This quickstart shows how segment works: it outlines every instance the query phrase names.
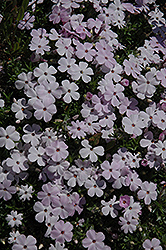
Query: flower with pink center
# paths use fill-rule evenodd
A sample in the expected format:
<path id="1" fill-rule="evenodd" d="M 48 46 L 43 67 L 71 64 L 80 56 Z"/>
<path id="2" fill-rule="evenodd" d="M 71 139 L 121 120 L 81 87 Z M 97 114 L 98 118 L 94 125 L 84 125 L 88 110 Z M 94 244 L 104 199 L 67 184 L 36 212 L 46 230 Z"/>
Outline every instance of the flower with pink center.
<path id="1" fill-rule="evenodd" d="M 59 221 L 55 223 L 54 227 L 56 228 L 52 230 L 51 234 L 51 238 L 56 240 L 56 242 L 59 242 L 63 244 L 65 241 L 70 242 L 72 239 L 73 235 L 72 231 L 73 229 L 73 225 L 69 222 L 64 223 L 64 221 L 60 220 Z"/>
<path id="2" fill-rule="evenodd" d="M 119 206 L 125 208 L 127 208 L 129 206 L 130 202 L 130 196 L 126 195 L 122 196 L 121 196 L 119 200 L 120 201 Z"/>
<path id="3" fill-rule="evenodd" d="M 85 137 L 86 133 L 85 132 L 87 129 L 84 122 L 83 121 L 79 122 L 78 119 L 75 123 L 74 121 L 71 122 L 72 126 L 69 126 L 67 127 L 69 131 L 69 133 L 73 139 L 77 138 L 81 139 L 81 138 Z"/>
<path id="4" fill-rule="evenodd" d="M 143 243 L 143 246 L 145 250 L 162 250 L 163 249 L 160 245 L 160 240 L 156 238 L 151 239 L 153 240 L 146 239 Z"/>
<path id="5" fill-rule="evenodd" d="M 11 156 L 11 158 L 7 158 L 6 162 L 7 166 L 12 168 L 12 170 L 16 173 L 20 173 L 22 171 L 26 171 L 29 167 L 29 165 L 27 163 L 28 160 L 27 159 L 24 155 L 20 155 L 22 154 L 15 152 L 17 153 L 12 153 Z"/>
<path id="6" fill-rule="evenodd" d="M 146 97 L 151 98 L 155 92 L 156 90 L 156 85 L 159 85 L 159 81 L 157 81 L 155 77 L 157 72 L 155 68 L 154 67 L 150 69 L 152 70 L 148 72 L 144 76 L 140 74 L 141 75 L 137 76 L 137 82 L 133 81 L 132 84 L 133 92 L 136 93 L 137 97 L 143 100 Z"/>
<path id="7" fill-rule="evenodd" d="M 104 245 L 103 241 L 105 238 L 104 234 L 101 232 L 96 233 L 94 230 L 88 230 L 86 234 L 87 237 L 84 240 L 83 238 L 82 244 L 84 248 L 88 248 L 88 250 L 102 250 L 104 249 Z"/>
<path id="8" fill-rule="evenodd" d="M 134 172 L 129 172 L 129 173 L 126 178 L 125 183 L 126 185 L 130 187 L 130 190 L 134 192 L 135 191 L 137 190 L 140 185 L 141 187 L 142 182 L 140 178 L 138 178 L 139 176 L 136 171 L 132 171 Z"/>

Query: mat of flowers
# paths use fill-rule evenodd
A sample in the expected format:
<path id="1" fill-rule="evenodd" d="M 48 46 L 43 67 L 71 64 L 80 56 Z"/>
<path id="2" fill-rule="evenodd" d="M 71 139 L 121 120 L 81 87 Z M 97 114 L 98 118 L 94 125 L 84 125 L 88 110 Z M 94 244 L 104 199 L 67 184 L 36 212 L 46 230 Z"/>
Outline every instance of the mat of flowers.
<path id="1" fill-rule="evenodd" d="M 160 250 L 166 248 L 166 238 L 164 234 L 166 225 L 165 217 L 166 157 L 166 25 L 164 14 L 165 7 L 164 1 L 150 0 L 121 1 L 117 0 L 25 0 L 21 1 L 5 1 L 0 8 L 0 31 L 2 35 L 2 57 L 0 61 L 1 88 L 0 111 L 0 150 L 1 154 L 0 177 L 0 249 L 27 250 L 43 249 L 48 250 L 110 250 L 131 249 Z"/>

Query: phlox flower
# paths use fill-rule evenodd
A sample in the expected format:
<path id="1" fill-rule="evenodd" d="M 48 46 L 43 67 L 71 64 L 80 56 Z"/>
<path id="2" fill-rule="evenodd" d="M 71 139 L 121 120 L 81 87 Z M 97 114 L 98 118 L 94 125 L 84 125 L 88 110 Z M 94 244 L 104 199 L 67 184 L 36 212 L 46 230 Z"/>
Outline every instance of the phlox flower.
<path id="1" fill-rule="evenodd" d="M 34 102 L 33 107 L 35 110 L 34 115 L 37 120 L 41 120 L 43 118 L 45 122 L 49 122 L 52 118 L 53 114 L 55 114 L 57 112 L 57 108 L 56 107 L 53 103 L 51 99 L 47 98 L 43 99 L 42 101 L 38 99 Z"/>
<path id="2" fill-rule="evenodd" d="M 107 180 L 109 180 L 112 176 L 115 180 L 116 179 L 120 176 L 120 173 L 119 164 L 114 161 L 110 164 L 106 159 L 101 165 L 102 170 L 103 168 L 102 176 Z"/>
<path id="3" fill-rule="evenodd" d="M 52 40 L 57 40 L 61 38 L 61 34 L 58 34 L 56 30 L 53 28 L 50 30 L 49 39 Z"/>
<path id="4" fill-rule="evenodd" d="M 151 200 L 156 200 L 157 198 L 157 191 L 156 193 L 157 184 L 156 184 L 152 182 L 148 183 L 150 182 L 144 181 L 146 182 L 143 182 L 141 186 L 141 190 L 139 190 L 137 194 L 139 199 L 144 199 L 144 203 L 147 205 L 149 205 L 151 202 Z"/>
<path id="5" fill-rule="evenodd" d="M 32 148 L 31 146 L 29 150 L 28 159 L 32 162 L 38 161 L 37 162 L 39 166 L 45 166 L 44 156 L 45 150 L 42 146 L 40 146 L 37 148 L 36 149 L 33 145 Z"/>
<path id="6" fill-rule="evenodd" d="M 89 62 L 92 61 L 94 56 L 95 56 L 96 52 L 93 48 L 93 44 L 91 43 L 85 42 L 84 44 L 80 43 L 77 44 L 76 49 L 76 56 L 80 59 L 85 58 L 85 60 Z"/>
<path id="7" fill-rule="evenodd" d="M 122 124 L 124 127 L 125 132 L 127 132 L 127 133 L 132 135 L 133 134 L 137 136 L 141 135 L 142 133 L 142 127 L 143 129 L 145 125 L 141 119 L 140 120 L 139 114 L 135 114 L 131 115 L 128 119 L 128 117 L 124 117 L 122 120 Z"/>
<path id="8" fill-rule="evenodd" d="M 58 70 L 61 72 L 65 72 L 66 70 L 69 74 L 69 71 L 70 67 L 77 61 L 73 58 L 67 57 L 68 58 L 63 57 L 62 56 L 58 62 L 60 65 L 59 67 L 58 65 Z"/>
<path id="9" fill-rule="evenodd" d="M 166 128 L 166 113 L 162 110 L 157 110 L 154 115 L 152 119 L 153 124 L 159 128 L 163 130 L 165 130 Z"/>
<path id="10" fill-rule="evenodd" d="M 122 196 L 121 196 L 119 200 L 120 201 L 119 206 L 125 208 L 127 208 L 129 206 L 130 202 L 130 196 L 126 195 Z"/>
<path id="11" fill-rule="evenodd" d="M 161 69 L 161 70 L 157 72 L 157 76 L 156 76 L 158 80 L 162 81 L 161 82 L 161 84 L 165 89 L 166 87 L 166 69 L 164 68 Z"/>
<path id="12" fill-rule="evenodd" d="M 19 153 L 15 152 L 17 153 L 12 153 L 11 156 L 11 158 L 7 158 L 6 161 L 7 166 L 12 168 L 13 172 L 18 173 L 20 173 L 22 171 L 26 171 L 29 167 L 29 165 L 27 163 L 28 160 L 27 159 L 24 155 L 22 155 L 18 152 Z"/>
<path id="13" fill-rule="evenodd" d="M 98 115 L 102 115 L 104 113 L 109 113 L 110 111 L 109 106 L 108 108 L 109 103 L 105 100 L 103 95 L 99 94 L 97 95 L 93 95 L 91 99 L 93 104 L 94 104 L 94 106 L 95 110 L 100 114 Z"/>
<path id="14" fill-rule="evenodd" d="M 22 30 L 26 28 L 28 30 L 32 28 L 33 27 L 33 23 L 35 20 L 35 16 L 34 15 L 32 16 L 31 17 L 29 12 L 25 12 L 24 15 L 23 20 L 19 21 L 18 28 Z"/>
<path id="15" fill-rule="evenodd" d="M 154 150 L 157 156 L 162 155 L 160 156 L 164 159 L 166 159 L 166 151 L 165 153 L 166 149 L 166 140 L 162 142 L 160 139 L 156 144 L 155 143 L 156 148 L 154 148 Z"/>
<path id="16" fill-rule="evenodd" d="M 53 209 L 50 205 L 48 206 L 43 205 L 42 203 L 38 201 L 38 202 L 35 203 L 33 207 L 33 209 L 37 212 L 38 212 L 35 216 L 36 221 L 39 221 L 37 222 L 41 223 L 45 220 L 43 219 L 48 219 L 50 217 L 50 213 L 54 212 L 53 211 Z"/>
<path id="17" fill-rule="evenodd" d="M 95 122 L 98 120 L 98 116 L 96 115 L 88 115 L 90 116 L 85 119 L 86 131 L 87 133 L 92 135 L 95 134 L 95 133 L 100 131 L 100 126 L 98 122 Z"/>
<path id="18" fill-rule="evenodd" d="M 125 208 L 123 212 L 124 212 L 124 216 L 127 215 L 129 215 L 135 218 L 138 218 L 141 211 L 141 206 L 139 202 L 134 202 L 134 200 L 133 196 L 130 196 L 130 202 L 128 206 L 128 207 Z"/>
<path id="19" fill-rule="evenodd" d="M 79 2 L 80 3 L 84 0 L 61 0 L 62 6 L 67 9 L 70 8 L 79 8 L 80 6 Z"/>
<path id="20" fill-rule="evenodd" d="M 49 19 L 50 23 L 52 20 L 53 24 L 59 23 L 62 19 L 64 19 L 64 16 L 67 17 L 67 13 L 68 13 L 66 9 L 60 6 L 58 6 L 54 5 L 52 9 L 52 13 L 49 15 Z M 67 22 L 69 18 L 69 15 L 68 18 L 65 18 L 66 19 L 65 21 Z"/>
<path id="21" fill-rule="evenodd" d="M 140 178 L 137 178 L 140 176 L 136 173 L 138 172 L 132 171 L 134 172 L 129 172 L 129 173 L 126 178 L 125 183 L 126 185 L 130 187 L 130 190 L 134 192 L 135 191 L 137 190 L 140 185 L 141 187 L 142 182 Z"/>
<path id="22" fill-rule="evenodd" d="M 63 80 L 62 83 L 62 90 L 64 94 L 65 94 L 63 98 L 64 102 L 69 103 L 73 100 L 71 99 L 78 100 L 80 98 L 80 94 L 77 92 L 76 91 L 80 88 L 73 82 L 70 83 L 68 80 Z"/>
<path id="23" fill-rule="evenodd" d="M 122 66 L 119 64 L 117 64 L 113 67 L 112 67 L 109 73 L 107 73 L 105 77 L 109 79 L 109 78 L 114 80 L 115 82 L 119 82 L 121 80 L 121 76 L 120 75 L 122 72 Z"/>
<path id="24" fill-rule="evenodd" d="M 88 230 L 86 234 L 87 237 L 83 239 L 82 244 L 84 248 L 88 248 L 88 250 L 102 250 L 104 249 L 104 245 L 103 241 L 105 238 L 104 234 L 101 232 L 96 233 L 94 230 Z"/>
<path id="25" fill-rule="evenodd" d="M 75 192 L 70 196 L 71 198 L 72 204 L 74 208 L 73 214 L 74 216 L 75 211 L 77 211 L 79 215 L 80 215 L 83 210 L 83 206 L 86 202 L 84 197 L 80 197 L 78 193 L 76 192 Z"/>
<path id="26" fill-rule="evenodd" d="M 55 140 L 57 141 L 51 143 L 51 145 L 46 147 L 46 153 L 47 155 L 52 157 L 52 160 L 56 161 L 54 162 L 59 162 L 63 159 L 66 159 L 68 157 L 69 153 L 66 149 L 69 147 L 62 141 L 58 140 Z"/>
<path id="27" fill-rule="evenodd" d="M 59 87 L 59 84 L 56 82 L 49 83 L 45 81 L 46 82 L 44 82 L 40 85 L 36 86 L 35 89 L 37 95 L 41 100 L 46 99 L 50 99 L 50 101 L 55 102 L 55 98 L 56 98 L 60 99 L 61 97 L 62 91 Z"/>
<path id="28" fill-rule="evenodd" d="M 60 191 L 58 187 L 53 185 L 49 182 L 48 183 L 43 185 L 42 188 L 43 191 L 38 192 L 38 196 L 37 194 L 38 199 L 42 200 L 43 205 L 49 206 L 54 200 L 60 192 Z"/>
<path id="29" fill-rule="evenodd" d="M 18 196 L 19 194 L 19 199 L 24 201 L 27 200 L 25 199 L 30 200 L 31 197 L 32 199 L 32 193 L 35 191 L 31 190 L 34 188 L 31 186 L 28 187 L 28 184 L 24 185 L 26 186 L 22 185 L 21 186 L 20 188 L 19 186 L 19 191 Z"/>
<path id="30" fill-rule="evenodd" d="M 129 76 L 131 73 L 134 78 L 138 78 L 136 77 L 140 74 L 141 68 L 139 65 L 138 60 L 134 55 L 130 54 L 129 56 L 129 60 L 127 60 L 125 59 L 123 63 L 124 67 L 125 67 L 124 69 L 125 73 Z"/>
<path id="31" fill-rule="evenodd" d="M 58 162 L 56 162 L 50 161 L 49 163 L 48 170 L 55 175 L 57 175 L 57 174 L 61 176 L 62 175 L 64 175 L 64 171 L 67 170 L 70 165 L 70 163 L 68 161 L 62 160 Z M 51 145 L 50 143 L 49 146 Z"/>
<path id="32" fill-rule="evenodd" d="M 60 218 L 64 219 L 73 214 L 74 210 L 74 207 L 71 200 L 67 195 L 63 193 L 64 194 L 61 194 L 54 199 L 52 203 L 54 208 L 54 211 L 53 212 L 55 216 L 60 216 Z"/>
<path id="33" fill-rule="evenodd" d="M 100 197 L 104 194 L 103 193 L 102 189 L 105 189 L 106 187 L 106 185 L 104 181 L 102 186 L 97 185 L 99 184 L 98 181 L 94 180 L 96 179 L 90 178 L 92 179 L 88 179 L 85 183 L 84 185 L 88 190 L 88 194 L 91 198 L 92 197 L 95 195 L 99 197 Z"/>
<path id="34" fill-rule="evenodd" d="M 153 240 L 146 239 L 143 243 L 143 246 L 145 250 L 152 250 L 150 249 L 157 250 L 162 250 L 163 249 L 160 245 L 160 240 L 156 238 L 151 239 Z"/>
<path id="35" fill-rule="evenodd" d="M 120 105 L 120 99 L 121 101 L 124 97 L 124 94 L 123 93 L 124 87 L 120 84 L 119 83 L 114 85 L 113 83 L 110 83 L 107 88 L 104 94 L 104 97 L 106 101 L 110 101 L 113 106 L 115 107 Z"/>
<path id="36" fill-rule="evenodd" d="M 52 213 L 51 216 L 49 216 L 45 222 L 45 224 L 47 227 L 47 231 L 45 233 L 44 237 L 49 237 L 51 233 L 52 229 L 53 230 L 55 223 L 59 220 L 59 216 L 54 216 Z"/>
<path id="37" fill-rule="evenodd" d="M 1 183 L 7 178 L 8 172 L 4 172 L 4 168 L 0 166 L 0 183 Z"/>
<path id="38" fill-rule="evenodd" d="M 52 230 L 51 234 L 51 238 L 56 240 L 56 242 L 59 242 L 63 244 L 65 241 L 70 242 L 72 239 L 73 235 L 72 231 L 73 229 L 73 225 L 69 222 L 64 223 L 64 221 L 60 220 L 55 224 L 55 228 L 56 229 Z"/>
<path id="39" fill-rule="evenodd" d="M 51 142 L 55 141 L 56 139 L 57 141 L 57 134 L 56 136 L 57 132 L 52 128 L 46 128 L 44 132 L 43 133 L 42 138 L 41 136 L 42 142 L 46 144 L 46 146 L 49 146 Z"/>
<path id="40" fill-rule="evenodd" d="M 132 84 L 133 92 L 136 93 L 137 97 L 143 100 L 146 97 L 151 98 L 155 92 L 156 90 L 156 85 L 159 85 L 159 81 L 157 81 L 155 77 L 156 73 L 157 72 L 155 68 L 151 68 L 151 71 L 147 72 L 144 77 L 141 73 L 138 77 L 137 75 L 137 82 L 132 82 Z"/>
<path id="41" fill-rule="evenodd" d="M 22 98 L 12 104 L 11 109 L 15 114 L 15 117 L 20 120 L 23 120 L 24 118 L 29 119 L 31 118 L 32 114 L 29 110 L 30 108 L 28 104 L 26 104 L 26 99 L 24 98 Z"/>
<path id="42" fill-rule="evenodd" d="M 22 216 L 24 214 L 21 213 L 17 214 L 17 211 L 13 211 L 13 209 L 10 214 L 7 215 L 6 220 L 8 221 L 8 225 L 10 225 L 12 227 L 16 226 L 19 227 L 17 226 L 22 225 L 21 219 L 22 220 L 23 219 Z"/>
<path id="43" fill-rule="evenodd" d="M 20 234 L 19 231 L 14 232 L 16 231 L 14 229 L 13 231 L 9 233 L 10 237 L 8 239 L 9 244 L 16 242 L 17 238 Z"/>
<path id="44" fill-rule="evenodd" d="M 71 76 L 72 79 L 75 80 L 79 80 L 80 78 L 81 77 L 84 82 L 87 83 L 91 81 L 91 79 L 90 75 L 94 75 L 94 73 L 92 69 L 93 68 L 88 67 L 88 63 L 84 62 L 80 61 L 82 62 L 79 62 L 79 65 L 75 64 L 74 64 L 70 67 L 69 71 L 68 71 Z"/>
<path id="45" fill-rule="evenodd" d="M 79 151 L 79 155 L 80 154 L 82 158 L 87 158 L 85 157 L 89 156 L 90 161 L 95 162 L 98 160 L 97 154 L 98 155 L 103 156 L 104 154 L 104 148 L 102 146 L 98 146 L 93 148 L 91 147 L 93 146 L 89 145 L 89 141 L 85 139 L 85 141 L 84 139 L 81 143 L 84 148 L 83 148 Z"/>
<path id="46" fill-rule="evenodd" d="M 35 84 L 31 81 L 34 79 L 34 76 L 32 72 L 28 72 L 27 74 L 24 72 L 22 72 L 22 73 L 18 75 L 18 79 L 15 83 L 16 88 L 20 90 L 20 89 L 25 88 L 29 88 L 27 87 L 32 86 Z"/>
<path id="47" fill-rule="evenodd" d="M 34 38 L 40 38 L 40 39 L 48 36 L 47 31 L 43 28 L 39 28 L 36 30 L 37 29 L 32 29 L 31 33 L 29 34 Z"/>
<path id="48" fill-rule="evenodd" d="M 11 199 L 12 197 L 11 193 L 12 194 L 15 194 L 16 192 L 16 188 L 15 186 L 11 186 L 11 183 L 13 183 L 9 180 L 5 179 L 1 184 L 0 182 L 0 198 L 2 198 L 6 201 Z"/>
<path id="49" fill-rule="evenodd" d="M 27 239 L 25 235 L 22 234 L 17 237 L 17 241 L 14 244 L 12 248 L 12 250 L 25 250 L 23 249 L 30 250 L 37 250 L 37 249 L 36 245 L 35 245 L 37 241 L 36 240 L 33 236 L 29 235 L 28 235 Z"/>
<path id="50" fill-rule="evenodd" d="M 101 203 L 103 207 L 102 208 L 102 212 L 106 217 L 109 213 L 113 219 L 114 218 L 117 217 L 118 213 L 118 209 L 119 210 L 122 208 L 119 205 L 119 201 L 116 201 L 116 197 L 114 194 L 113 199 L 109 199 L 111 200 L 107 202 L 103 200 L 102 199 Z"/>
<path id="51" fill-rule="evenodd" d="M 26 124 L 23 128 L 24 133 L 25 133 L 22 137 L 23 141 L 26 143 L 31 143 L 31 145 L 35 147 L 36 146 L 39 144 L 40 139 L 42 135 L 41 128 L 40 126 L 36 124 L 32 124 L 32 126 L 28 124 Z"/>
<path id="52" fill-rule="evenodd" d="M 49 250 L 67 250 L 69 249 L 65 248 L 65 244 L 61 244 L 60 242 L 56 242 L 55 245 L 55 246 L 52 244 L 50 245 Z"/>
<path id="53" fill-rule="evenodd" d="M 67 185 L 72 187 L 76 186 L 77 181 L 78 183 L 78 185 L 81 186 L 83 185 L 83 183 L 80 179 L 78 175 L 78 174 L 81 170 L 77 168 L 74 166 L 73 166 L 69 168 L 69 171 L 65 171 L 64 175 L 64 179 L 67 180 L 68 180 Z"/>
<path id="54" fill-rule="evenodd" d="M 125 217 L 121 217 L 118 219 L 120 219 L 119 223 L 121 226 L 121 230 L 124 230 L 124 233 L 127 234 L 128 232 L 132 233 L 136 230 L 136 226 L 137 226 L 139 222 L 138 223 L 138 219 L 131 218 L 133 217 L 129 214 L 125 215 L 123 216 Z"/>
<path id="55" fill-rule="evenodd" d="M 15 147 L 15 142 L 13 141 L 19 141 L 20 137 L 19 133 L 16 131 L 14 126 L 9 125 L 6 129 L 6 130 L 2 127 L 0 127 L 0 147 L 6 146 L 4 147 L 9 150 Z"/>
<path id="56" fill-rule="evenodd" d="M 73 139 L 77 138 L 81 139 L 81 138 L 85 137 L 86 133 L 85 134 L 86 128 L 85 123 L 83 121 L 79 122 L 78 119 L 76 122 L 72 121 L 71 124 L 73 126 L 67 126 L 68 130 L 69 130 L 69 134 L 71 134 L 71 136 Z"/>
<path id="57" fill-rule="evenodd" d="M 32 39 L 30 45 L 29 43 L 29 48 L 31 51 L 35 51 L 36 54 L 39 54 L 44 55 L 45 51 L 50 51 L 50 48 L 52 47 L 48 46 L 49 41 L 44 37 L 42 38 L 36 38 L 36 37 Z"/>
<path id="58" fill-rule="evenodd" d="M 42 63 L 39 64 L 39 69 L 37 66 L 34 70 L 34 76 L 38 77 L 38 82 L 41 83 L 45 81 L 52 82 L 56 80 L 56 78 L 52 75 L 56 74 L 57 70 L 52 66 L 48 67 L 48 63 L 46 62 Z"/>
<path id="59" fill-rule="evenodd" d="M 71 38 L 61 38 L 63 37 L 59 38 L 57 42 L 56 41 L 55 45 L 57 48 L 57 53 L 61 56 L 63 56 L 65 53 L 66 57 L 71 57 L 73 53 L 74 50 L 72 46 L 71 45 Z"/>

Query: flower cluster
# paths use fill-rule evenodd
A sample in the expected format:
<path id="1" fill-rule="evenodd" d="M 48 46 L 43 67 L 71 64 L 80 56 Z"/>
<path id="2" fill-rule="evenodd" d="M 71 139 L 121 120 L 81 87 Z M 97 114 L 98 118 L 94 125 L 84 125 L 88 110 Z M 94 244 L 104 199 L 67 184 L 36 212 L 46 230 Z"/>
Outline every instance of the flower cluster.
<path id="1" fill-rule="evenodd" d="M 129 16 L 142 16 L 151 27 L 153 33 L 165 24 L 165 20 L 155 0 L 145 1 L 137 0 L 133 3 L 117 0 L 91 0 L 87 1 L 79 0 L 50 0 L 51 8 L 47 14 L 48 25 L 40 27 L 34 23 L 38 21 L 36 16 L 41 6 L 45 4 L 43 0 L 29 1 L 27 9 L 17 27 L 23 32 L 29 32 L 30 42 L 27 51 L 31 53 L 30 62 L 30 71 L 19 72 L 13 87 L 22 98 L 18 99 L 14 98 L 10 110 L 16 125 L 0 126 L 0 148 L 5 151 L 0 168 L 0 198 L 5 202 L 11 202 L 12 198 L 30 207 L 32 215 L 37 224 L 42 222 L 44 234 L 38 238 L 31 235 L 25 236 L 24 231 L 27 213 L 18 213 L 17 209 L 21 211 L 16 202 L 16 209 L 7 214 L 6 219 L 10 227 L 14 228 L 7 241 L 13 245 L 11 250 L 17 250 L 21 249 L 34 250 L 40 249 L 41 237 L 46 238 L 49 243 L 49 250 L 67 250 L 71 243 L 90 250 L 111 250 L 114 240 L 122 235 L 133 234 L 137 232 L 148 209 L 153 209 L 154 200 L 161 199 L 160 185 L 156 177 L 158 173 L 162 173 L 166 162 L 166 71 L 165 67 L 166 53 L 166 44 L 155 36 L 147 37 L 143 44 L 135 48 L 134 53 L 126 52 L 125 47 L 120 41 L 120 35 L 121 30 L 127 29 Z M 145 249 L 161 249 L 159 238 L 145 239 L 145 234 L 139 241 Z M 88 10 L 88 6 L 90 10 L 89 15 L 77 14 L 79 9 Z M 93 224 L 92 213 L 95 218 L 102 217 L 102 223 Z M 0 99 L 0 108 L 5 107 L 4 101 Z M 87 213 L 90 218 L 81 218 Z M 98 232 L 99 226 L 103 232 Z M 156 235 L 155 229 L 151 235 Z M 112 234 L 112 241 L 108 239 Z"/>

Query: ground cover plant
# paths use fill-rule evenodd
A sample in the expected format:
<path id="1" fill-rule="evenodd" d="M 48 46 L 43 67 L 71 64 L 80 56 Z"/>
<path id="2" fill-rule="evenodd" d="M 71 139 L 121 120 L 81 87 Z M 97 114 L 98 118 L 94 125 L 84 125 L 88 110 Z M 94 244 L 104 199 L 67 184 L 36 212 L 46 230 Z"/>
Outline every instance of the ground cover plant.
<path id="1" fill-rule="evenodd" d="M 166 42 L 165 1 L 153 0 L 114 1 L 104 0 L 13 0 L 4 0 L 0 8 L 0 90 L 1 94 L 0 105 L 0 212 L 0 249 L 27 250 L 72 250 L 76 249 L 101 250 L 139 249 L 156 250 L 165 249 L 166 245 L 165 229 L 166 225 L 165 211 L 166 160 Z"/>

